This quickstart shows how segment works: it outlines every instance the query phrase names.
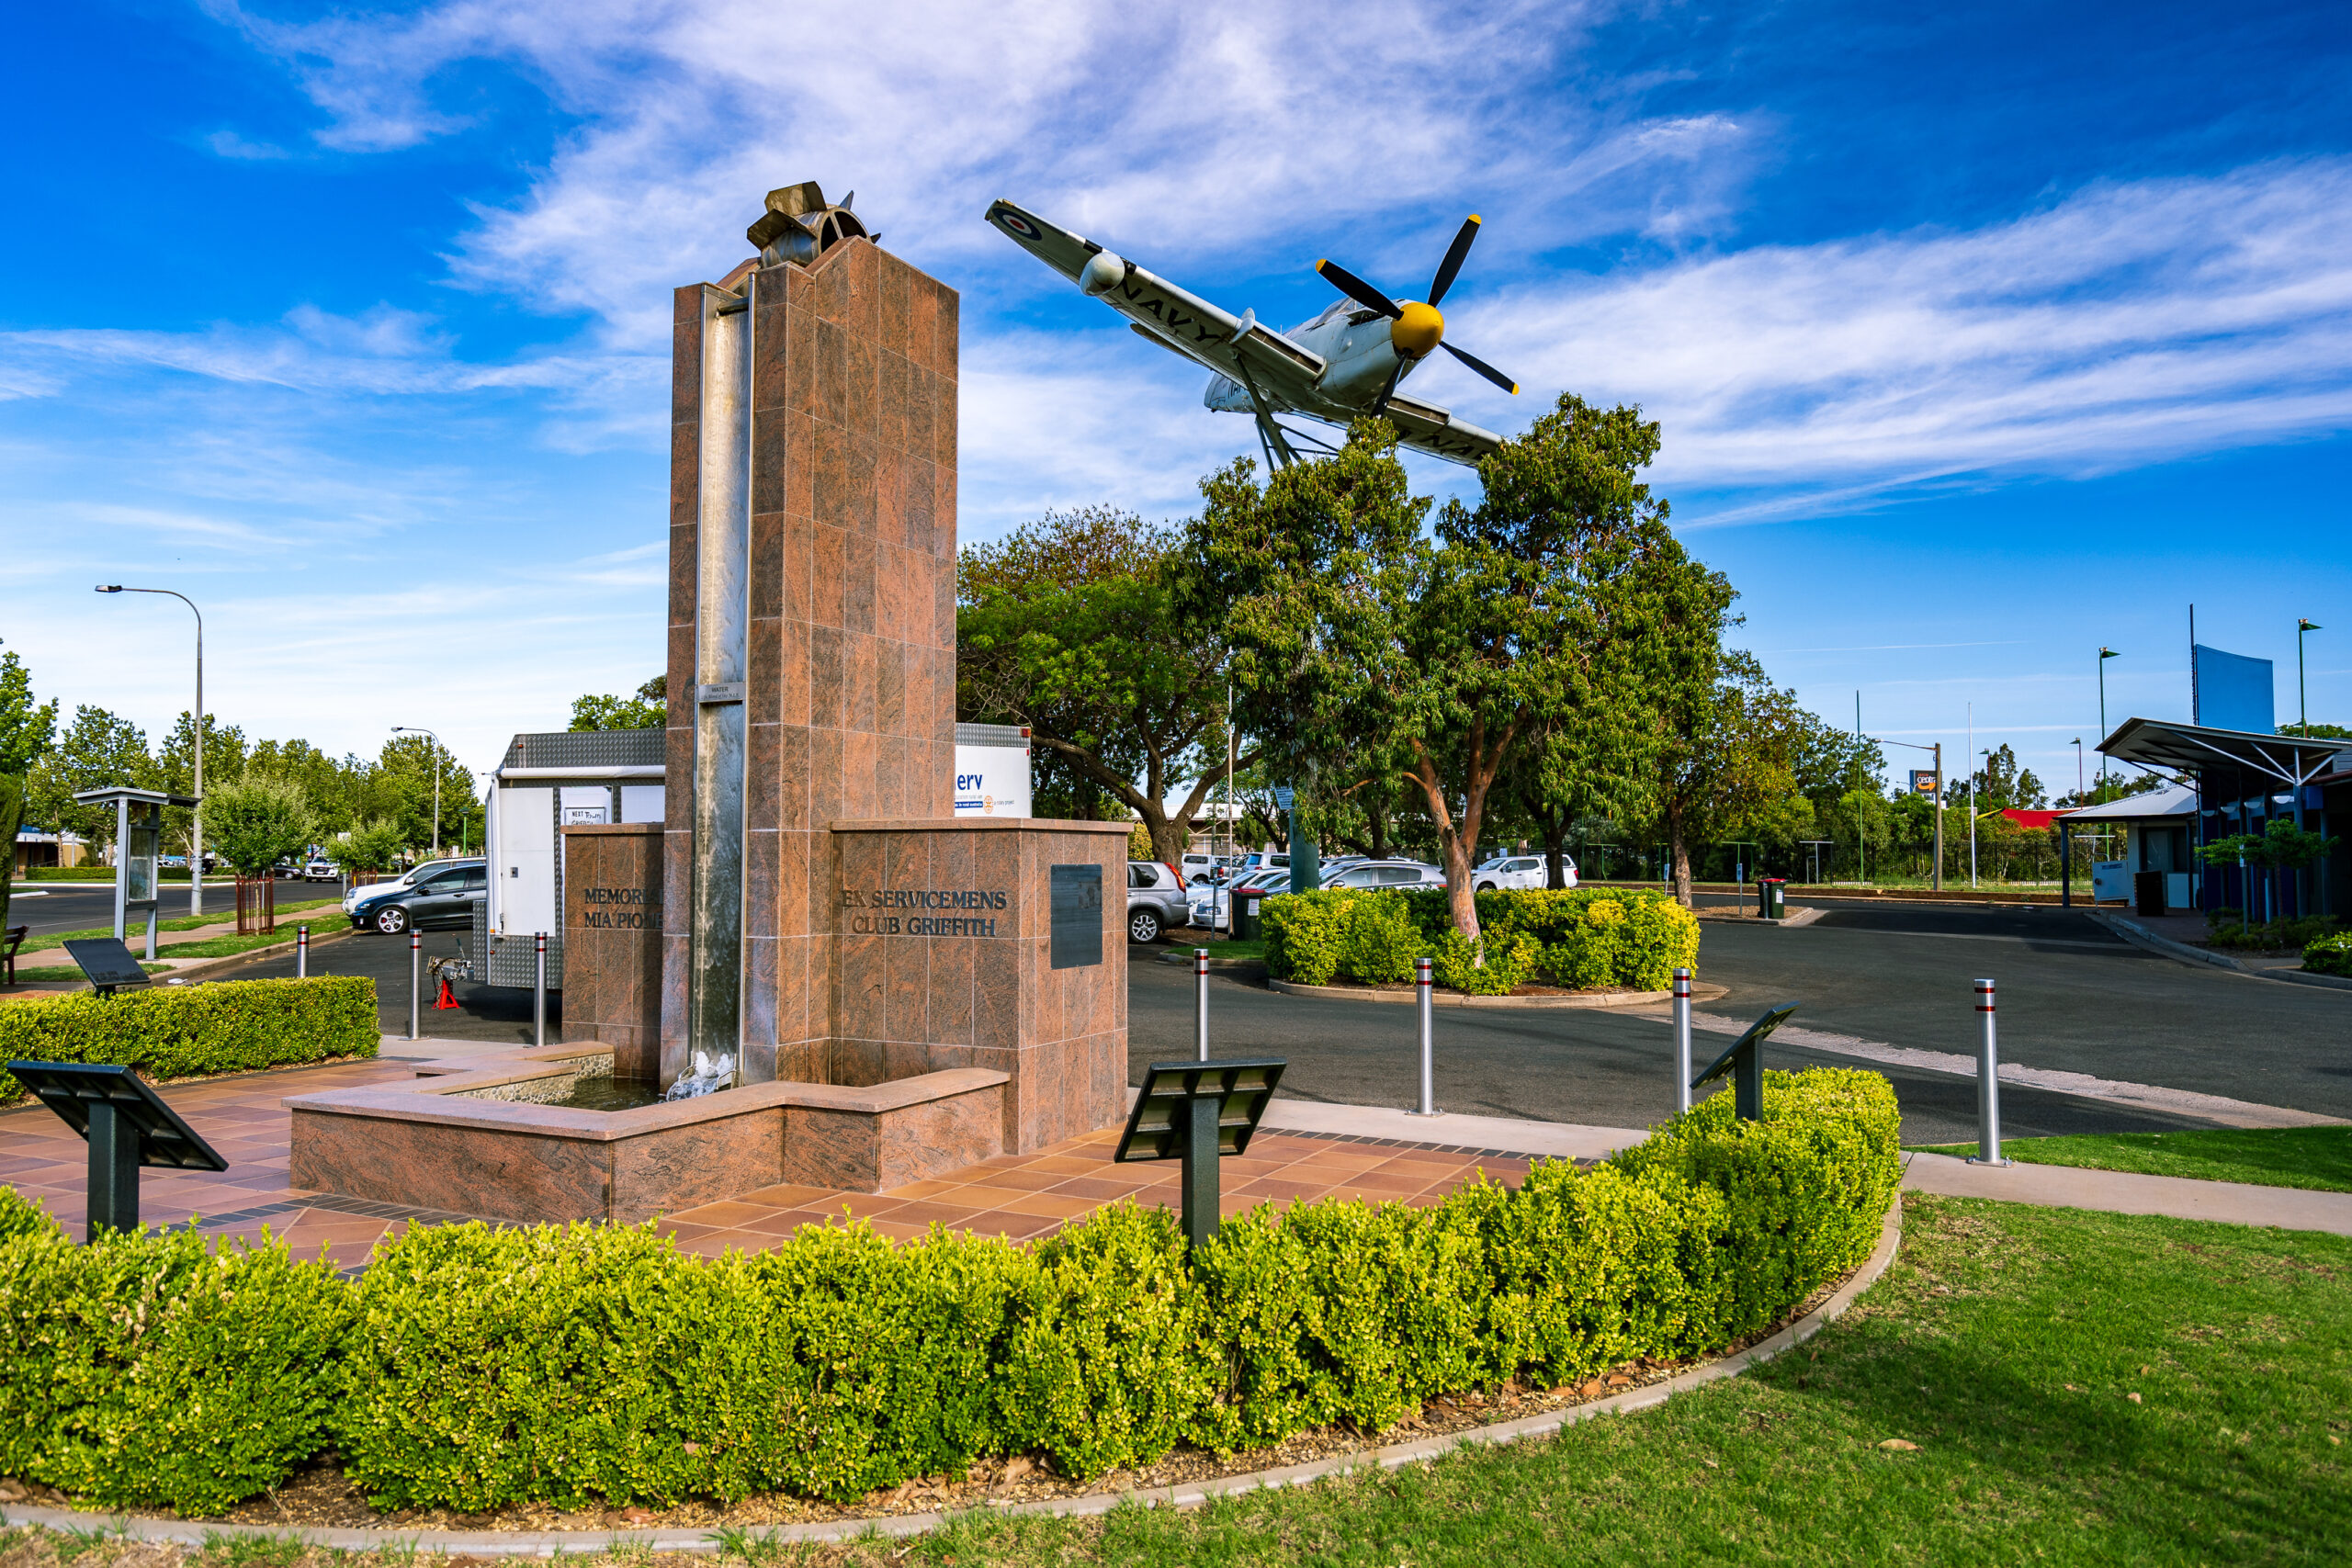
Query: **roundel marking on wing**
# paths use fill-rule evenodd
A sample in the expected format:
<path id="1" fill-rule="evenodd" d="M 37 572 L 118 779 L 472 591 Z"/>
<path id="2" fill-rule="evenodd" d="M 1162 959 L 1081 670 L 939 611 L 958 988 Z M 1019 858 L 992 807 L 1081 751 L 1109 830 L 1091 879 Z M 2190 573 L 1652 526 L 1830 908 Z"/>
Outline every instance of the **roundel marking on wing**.
<path id="1" fill-rule="evenodd" d="M 1022 236 L 1033 240 L 1041 238 L 1038 231 L 1022 217 L 1011 211 L 1004 211 L 998 215 L 1001 225 Z"/>

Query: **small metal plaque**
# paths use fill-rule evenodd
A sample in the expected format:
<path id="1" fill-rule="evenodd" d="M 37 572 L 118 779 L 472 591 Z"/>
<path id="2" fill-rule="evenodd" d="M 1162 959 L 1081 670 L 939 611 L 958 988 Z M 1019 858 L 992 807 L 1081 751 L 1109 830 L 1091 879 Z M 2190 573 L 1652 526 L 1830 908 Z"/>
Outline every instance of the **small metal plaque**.
<path id="1" fill-rule="evenodd" d="M 104 1105 L 127 1121 L 135 1136 L 138 1167 L 226 1172 L 230 1164 L 203 1140 L 127 1066 L 11 1060 L 6 1069 L 80 1136 L 88 1138 L 94 1105 Z"/>
<path id="2" fill-rule="evenodd" d="M 62 946 L 96 988 L 106 989 L 120 987 L 146 986 L 151 983 L 149 976 L 121 939 L 110 937 L 67 940 Z"/>
<path id="3" fill-rule="evenodd" d="M 1769 1010 L 1762 1015 L 1710 1066 L 1690 1081 L 1693 1089 L 1730 1073 L 1745 1053 L 1754 1051 L 1798 1010 L 1800 1004 L 1792 1002 Z"/>
<path id="4" fill-rule="evenodd" d="M 746 700 L 746 683 L 742 682 L 701 683 L 696 689 L 696 699 L 699 705 L 707 705 L 741 704 Z"/>
<path id="5" fill-rule="evenodd" d="M 1102 960 L 1103 935 L 1102 874 L 1100 864 L 1053 864 L 1050 868 L 1050 968 L 1057 969 L 1100 964 Z"/>
<path id="6" fill-rule="evenodd" d="M 1177 1106 L 1191 1101 L 1211 1102 L 1217 1120 L 1217 1152 L 1220 1156 L 1243 1155 L 1281 1079 L 1287 1059 L 1270 1058 L 1231 1061 L 1153 1063 L 1114 1152 L 1114 1162 L 1150 1161 L 1178 1157 L 1182 1127 L 1177 1123 Z"/>

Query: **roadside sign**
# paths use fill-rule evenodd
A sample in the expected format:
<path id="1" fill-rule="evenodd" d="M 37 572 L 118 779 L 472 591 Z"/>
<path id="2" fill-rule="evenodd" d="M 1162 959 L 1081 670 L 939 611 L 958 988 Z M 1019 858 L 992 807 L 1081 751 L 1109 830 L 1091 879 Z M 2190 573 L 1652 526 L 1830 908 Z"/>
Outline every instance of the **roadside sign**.
<path id="1" fill-rule="evenodd" d="M 1911 789 L 1915 794 L 1933 795 L 1938 792 L 1937 775 L 1935 770 L 1910 770 Z"/>
<path id="2" fill-rule="evenodd" d="M 1278 809 L 1287 811 L 1293 809 L 1295 801 L 1295 790 L 1292 785 L 1274 786 L 1273 793 L 1274 802 Z"/>

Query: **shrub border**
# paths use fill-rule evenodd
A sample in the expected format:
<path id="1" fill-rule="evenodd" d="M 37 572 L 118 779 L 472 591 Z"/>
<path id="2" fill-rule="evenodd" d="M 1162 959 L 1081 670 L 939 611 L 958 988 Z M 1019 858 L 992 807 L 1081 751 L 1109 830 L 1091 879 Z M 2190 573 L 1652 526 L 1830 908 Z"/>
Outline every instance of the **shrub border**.
<path id="1" fill-rule="evenodd" d="M 1552 1433 L 1600 1416 L 1633 1412 L 1660 1404 L 1672 1396 L 1735 1375 L 1806 1341 L 1844 1313 L 1888 1269 L 1901 1247 L 1902 1193 L 1890 1202 L 1874 1251 L 1822 1304 L 1758 1343 L 1663 1380 L 1592 1402 L 1430 1438 L 1295 1465 L 1170 1486 L 1100 1492 L 1069 1497 L 982 1506 L 989 1515 L 1100 1516 L 1127 1502 L 1187 1509 L 1225 1495 L 1296 1485 L 1367 1468 L 1385 1470 L 1428 1461 L 1471 1444 L 1500 1444 Z M 246 1525 L 14 1506 L 0 1514 L 0 1524 L 113 1534 L 132 1540 L 202 1545 L 223 1537 L 280 1540 L 351 1551 L 399 1545 L 492 1556 L 533 1557 L 620 1547 L 642 1547 L 657 1551 L 718 1551 L 714 1529 L 599 1529 L 572 1531 L 468 1531 L 379 1528 L 313 1529 Z M 899 1539 L 924 1534 L 947 1523 L 949 1513 L 932 1511 L 775 1526 L 757 1534 L 778 1544 L 824 1543 L 872 1536 Z"/>
<path id="2" fill-rule="evenodd" d="M 1650 1005 L 1671 1000 L 1671 991 L 1589 991 L 1526 996 L 1510 995 L 1497 996 L 1473 995 L 1432 987 L 1432 1006 L 1521 1007 L 1594 1010 Z M 1328 998 L 1411 1004 L 1418 1000 L 1413 989 L 1310 985 L 1270 978 L 1267 986 L 1275 992 L 1308 998 Z M 1713 1000 L 1728 994 L 1728 987 L 1693 981 L 1693 1000 Z"/>

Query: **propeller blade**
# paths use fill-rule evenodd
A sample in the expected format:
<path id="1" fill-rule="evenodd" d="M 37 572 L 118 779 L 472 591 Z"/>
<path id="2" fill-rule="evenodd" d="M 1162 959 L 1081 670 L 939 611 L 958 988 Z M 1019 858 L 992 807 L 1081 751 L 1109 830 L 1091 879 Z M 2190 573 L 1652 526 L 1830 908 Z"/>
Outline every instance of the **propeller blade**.
<path id="1" fill-rule="evenodd" d="M 1473 214 L 1464 220 L 1434 275 L 1427 302 L 1434 307 L 1440 304 L 1454 280 L 1479 231 L 1482 221 L 1478 215 Z"/>
<path id="2" fill-rule="evenodd" d="M 1376 417 L 1384 413 L 1408 362 L 1401 357 L 1396 360 L 1381 391 L 1373 402 L 1370 412 Z"/>
<path id="3" fill-rule="evenodd" d="M 1515 396 L 1519 389 L 1517 384 L 1505 375 L 1473 355 L 1447 342 L 1441 344 L 1458 360 L 1493 384 Z"/>
<path id="4" fill-rule="evenodd" d="M 1390 319 L 1396 319 L 1400 313 L 1399 307 L 1367 283 L 1329 260 L 1324 258 L 1316 264 L 1315 270 L 1350 298 Z"/>

